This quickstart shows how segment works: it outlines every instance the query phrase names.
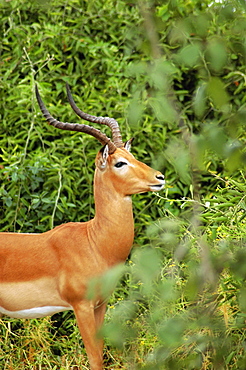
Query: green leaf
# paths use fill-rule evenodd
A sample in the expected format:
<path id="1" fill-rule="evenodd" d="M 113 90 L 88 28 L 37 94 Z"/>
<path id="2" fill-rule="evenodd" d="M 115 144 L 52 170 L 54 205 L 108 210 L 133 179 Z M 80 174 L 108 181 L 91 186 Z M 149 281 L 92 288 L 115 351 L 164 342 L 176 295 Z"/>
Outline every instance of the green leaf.
<path id="1" fill-rule="evenodd" d="M 226 108 L 229 101 L 229 97 L 226 90 L 225 86 L 220 78 L 216 77 L 211 77 L 207 85 L 207 93 L 212 102 L 216 109 L 224 109 Z"/>

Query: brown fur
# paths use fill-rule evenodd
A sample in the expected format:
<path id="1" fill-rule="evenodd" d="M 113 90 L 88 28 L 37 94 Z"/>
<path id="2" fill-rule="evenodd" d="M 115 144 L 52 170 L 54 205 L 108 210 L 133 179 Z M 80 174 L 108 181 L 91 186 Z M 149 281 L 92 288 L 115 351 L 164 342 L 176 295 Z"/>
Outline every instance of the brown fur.
<path id="1" fill-rule="evenodd" d="M 102 298 L 98 297 L 91 301 L 86 299 L 86 289 L 91 278 L 101 275 L 111 267 L 126 260 L 130 251 L 134 236 L 134 226 L 131 200 L 130 195 L 151 190 L 151 185 L 164 184 L 163 175 L 138 161 L 125 148 L 119 148 L 112 154 L 108 155 L 104 164 L 103 151 L 99 152 L 96 158 L 96 168 L 94 180 L 94 192 L 96 212 L 94 219 L 84 223 L 70 223 L 64 224 L 42 234 L 0 233 L 0 307 L 9 311 L 17 311 L 46 306 L 59 306 L 74 310 L 81 334 L 85 345 L 92 370 L 102 370 L 102 353 L 103 341 L 96 339 L 96 333 L 102 324 L 104 317 L 106 305 Z M 114 166 L 120 160 L 125 160 L 128 164 L 119 169 Z"/>

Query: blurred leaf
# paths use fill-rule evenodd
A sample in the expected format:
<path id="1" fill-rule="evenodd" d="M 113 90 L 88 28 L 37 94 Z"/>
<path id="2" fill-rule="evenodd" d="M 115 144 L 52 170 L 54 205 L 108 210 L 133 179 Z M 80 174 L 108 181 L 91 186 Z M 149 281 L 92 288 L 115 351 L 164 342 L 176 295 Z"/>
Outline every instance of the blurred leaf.
<path id="1" fill-rule="evenodd" d="M 173 139 L 169 144 L 166 149 L 165 154 L 168 160 L 174 167 L 181 179 L 185 184 L 190 184 L 190 159 L 188 150 L 185 147 L 182 142 L 176 141 L 178 140 Z"/>
<path id="2" fill-rule="evenodd" d="M 199 86 L 196 92 L 196 94 L 194 100 L 194 111 L 196 115 L 198 118 L 202 118 L 206 110 L 207 106 L 207 86 L 208 85 L 204 84 L 200 86 Z"/>
<path id="3" fill-rule="evenodd" d="M 159 121 L 163 121 L 166 122 L 171 123 L 175 122 L 176 116 L 176 112 L 172 104 L 165 95 L 161 94 L 162 93 L 157 93 L 155 97 L 149 99 L 149 103 L 153 110 L 155 115 Z"/>
<path id="4" fill-rule="evenodd" d="M 227 137 L 225 132 L 222 127 L 215 123 L 205 126 L 205 138 L 207 147 L 210 147 L 214 152 L 219 154 L 222 157 L 224 157 L 226 152 L 227 142 Z"/>
<path id="5" fill-rule="evenodd" d="M 209 42 L 206 49 L 206 56 L 209 68 L 216 72 L 221 72 L 221 71 L 224 67 L 226 65 L 227 59 L 227 52 L 225 44 L 223 40 L 224 39 L 214 38 L 210 40 L 209 41 Z"/>
<path id="6" fill-rule="evenodd" d="M 160 265 L 161 262 L 159 252 L 154 249 L 145 249 L 141 250 L 136 250 L 133 257 L 132 256 L 135 266 L 133 272 L 137 279 L 140 279 L 142 283 L 142 287 L 145 294 L 150 294 L 154 280 L 159 273 Z"/>
<path id="7" fill-rule="evenodd" d="M 173 347 L 179 343 L 180 343 L 180 339 L 182 336 L 185 330 L 186 326 L 185 321 L 180 317 L 174 317 L 176 318 L 171 318 L 168 320 L 162 325 L 161 326 L 158 331 L 158 335 L 159 335 L 161 340 L 165 346 L 169 347 Z"/>
<path id="8" fill-rule="evenodd" d="M 183 47 L 180 51 L 177 57 L 178 61 L 182 64 L 182 63 L 189 67 L 193 67 L 194 66 L 198 63 L 200 56 L 200 45 L 198 44 L 190 44 L 190 45 Z"/>
<path id="9" fill-rule="evenodd" d="M 229 101 L 229 97 L 227 93 L 224 85 L 222 81 L 217 77 L 211 77 L 208 83 L 207 88 L 207 93 L 210 98 L 216 109 L 225 109 L 225 108 Z"/>

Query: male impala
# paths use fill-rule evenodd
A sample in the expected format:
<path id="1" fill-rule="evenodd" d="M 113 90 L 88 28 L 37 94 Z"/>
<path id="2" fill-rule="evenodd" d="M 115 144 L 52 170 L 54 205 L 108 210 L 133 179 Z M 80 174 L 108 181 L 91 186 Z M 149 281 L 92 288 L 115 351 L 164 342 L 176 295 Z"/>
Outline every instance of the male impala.
<path id="1" fill-rule="evenodd" d="M 107 136 L 96 129 L 87 125 L 60 122 L 53 118 L 47 110 L 36 87 L 36 95 L 41 111 L 48 122 L 55 127 L 66 130 L 85 132 L 95 137 L 104 145 L 97 155 L 95 161 L 96 167 L 94 179 L 95 216 L 92 220 L 83 223 L 75 222 L 66 223 L 42 234 L 0 233 L 0 313 L 15 318 L 37 318 L 67 310 L 74 311 L 92 370 L 101 370 L 103 361 L 103 341 L 96 338 L 96 333 L 103 322 L 106 307 L 106 303 L 102 297 L 98 296 L 90 301 L 86 292 L 90 280 L 101 275 L 113 266 L 126 260 L 132 246 L 134 235 L 134 226 L 132 208 L 131 195 L 148 191 L 157 191 L 162 189 L 164 185 L 164 176 L 136 159 L 129 152 L 131 140 L 123 144 L 118 124 L 114 119 L 92 116 L 79 110 L 73 100 L 69 87 L 67 86 L 68 99 L 75 112 L 82 118 L 88 121 L 108 125 L 112 130 L 112 142 Z"/>

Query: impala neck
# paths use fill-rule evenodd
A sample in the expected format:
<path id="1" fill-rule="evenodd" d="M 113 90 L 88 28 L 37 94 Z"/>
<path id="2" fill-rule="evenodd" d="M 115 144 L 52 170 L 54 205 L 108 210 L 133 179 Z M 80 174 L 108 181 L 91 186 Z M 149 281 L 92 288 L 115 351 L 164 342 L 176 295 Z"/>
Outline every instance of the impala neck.
<path id="1" fill-rule="evenodd" d="M 96 248 L 99 249 L 100 254 L 106 259 L 110 266 L 120 262 L 125 261 L 129 254 L 132 246 L 134 235 L 134 225 L 132 207 L 132 201 L 130 196 L 125 196 L 116 192 L 111 182 L 105 182 L 101 175 L 98 174 L 96 169 L 94 181 L 95 216 L 88 231 L 91 242 L 96 241 Z"/>

